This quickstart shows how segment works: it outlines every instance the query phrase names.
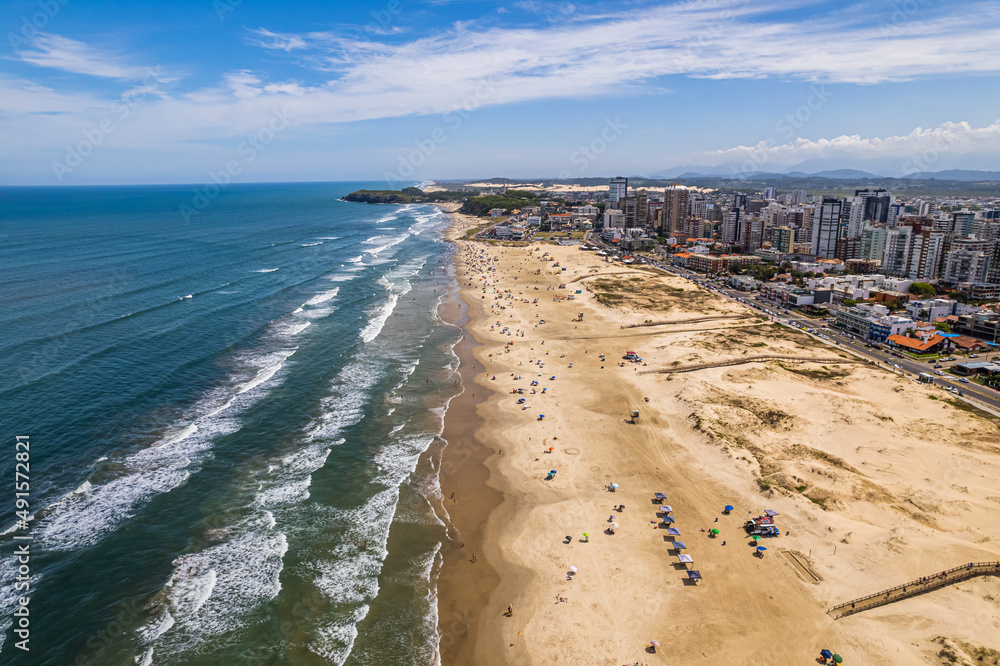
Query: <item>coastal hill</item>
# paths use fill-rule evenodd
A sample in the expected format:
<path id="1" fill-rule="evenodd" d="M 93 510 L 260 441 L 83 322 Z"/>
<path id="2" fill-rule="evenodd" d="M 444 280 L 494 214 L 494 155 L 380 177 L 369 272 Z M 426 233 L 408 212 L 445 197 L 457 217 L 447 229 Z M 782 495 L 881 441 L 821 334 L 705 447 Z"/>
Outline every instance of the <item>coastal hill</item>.
<path id="1" fill-rule="evenodd" d="M 368 203 L 382 203 L 401 204 L 461 201 L 469 197 L 469 193 L 454 191 L 439 191 L 431 193 L 427 193 L 416 187 L 408 187 L 401 190 L 360 190 L 347 194 L 342 199 L 346 201 Z"/>
<path id="2" fill-rule="evenodd" d="M 500 195 L 473 196 L 468 192 L 446 190 L 427 192 L 415 187 L 408 187 L 401 190 L 359 190 L 343 196 L 344 201 L 378 204 L 394 204 L 462 202 L 460 212 L 481 217 L 487 215 L 490 209 L 497 208 L 509 210 L 538 205 L 539 196 L 531 192 L 519 190 L 510 190 Z"/>

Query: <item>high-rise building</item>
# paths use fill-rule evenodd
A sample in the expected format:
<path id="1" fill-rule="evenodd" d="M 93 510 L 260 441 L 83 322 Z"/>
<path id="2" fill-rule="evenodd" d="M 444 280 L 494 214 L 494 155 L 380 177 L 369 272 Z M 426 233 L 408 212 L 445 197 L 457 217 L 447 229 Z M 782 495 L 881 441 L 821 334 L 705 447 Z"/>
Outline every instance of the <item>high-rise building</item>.
<path id="1" fill-rule="evenodd" d="M 703 219 L 707 219 L 708 215 L 707 201 L 704 197 L 696 196 L 690 198 L 689 202 L 690 214 L 695 217 Z"/>
<path id="2" fill-rule="evenodd" d="M 737 243 L 741 240 L 742 232 L 740 223 L 741 209 L 735 208 L 726 213 L 725 218 L 722 224 L 722 242 L 726 244 L 732 244 Z"/>
<path id="3" fill-rule="evenodd" d="M 881 188 L 875 189 L 865 189 L 861 190 L 856 190 L 855 197 L 860 197 L 864 202 L 864 210 L 862 214 L 863 221 L 871 221 L 880 224 L 888 224 L 889 208 L 893 201 L 893 197 L 886 190 Z"/>
<path id="4" fill-rule="evenodd" d="M 951 232 L 952 231 L 962 238 L 974 235 L 975 231 L 975 213 L 971 212 L 956 212 L 952 214 Z"/>
<path id="5" fill-rule="evenodd" d="M 794 205 L 802 204 L 807 202 L 808 195 L 806 190 L 794 190 L 791 194 L 791 203 Z"/>
<path id="6" fill-rule="evenodd" d="M 777 195 L 776 188 L 774 187 L 765 187 L 763 196 L 764 200 L 775 200 Z"/>
<path id="7" fill-rule="evenodd" d="M 882 261 L 885 249 L 887 230 L 884 228 L 867 225 L 862 231 L 861 235 L 860 258 Z"/>
<path id="8" fill-rule="evenodd" d="M 742 237 L 740 242 L 743 246 L 746 253 L 750 253 L 762 247 L 764 239 L 764 228 L 763 221 L 758 217 L 751 217 L 747 216 L 743 221 L 743 228 Z"/>
<path id="9" fill-rule="evenodd" d="M 649 201 L 647 189 L 640 189 L 636 192 L 635 199 L 635 226 L 639 228 L 644 228 L 648 226 Z"/>
<path id="10" fill-rule="evenodd" d="M 628 182 L 627 178 L 621 177 L 609 178 L 609 190 L 607 200 L 607 207 L 616 209 L 623 210 L 625 205 L 624 201 L 627 195 L 628 186 Z"/>
<path id="11" fill-rule="evenodd" d="M 860 236 L 865 220 L 866 203 L 864 198 L 856 196 L 854 197 L 848 197 L 844 199 L 844 208 L 842 212 L 842 231 L 841 236 L 847 238 L 856 238 Z"/>
<path id="12" fill-rule="evenodd" d="M 749 199 L 748 195 L 744 193 L 735 193 L 733 199 L 733 209 L 746 209 Z"/>
<path id="13" fill-rule="evenodd" d="M 679 184 L 674 184 L 664 189 L 664 205 L 661 226 L 664 231 L 670 233 L 678 233 L 683 232 L 683 226 L 688 213 L 689 188 Z"/>
<path id="14" fill-rule="evenodd" d="M 1000 240 L 994 240 L 992 243 L 992 249 L 989 256 L 985 281 L 989 283 L 1000 284 Z"/>
<path id="15" fill-rule="evenodd" d="M 966 249 L 954 249 L 946 254 L 940 279 L 953 284 L 957 284 L 961 282 L 981 282 L 986 281 L 990 255 L 981 251 Z"/>
<path id="16" fill-rule="evenodd" d="M 899 227 L 899 228 L 887 231 L 881 271 L 887 275 L 905 276 L 909 271 L 910 250 L 913 236 L 912 227 Z"/>
<path id="17" fill-rule="evenodd" d="M 943 253 L 946 236 L 945 232 L 929 230 L 924 229 L 920 234 L 914 234 L 910 252 L 910 264 L 908 278 L 916 280 L 933 280 L 939 278 L 941 265 L 943 261 Z"/>
<path id="18" fill-rule="evenodd" d="M 822 258 L 834 258 L 836 251 L 836 242 L 840 235 L 841 215 L 844 203 L 842 199 L 824 196 L 818 217 L 812 224 L 812 253 Z"/>
<path id="19" fill-rule="evenodd" d="M 795 238 L 795 230 L 787 226 L 781 226 L 770 229 L 770 233 L 772 249 L 785 254 L 791 254 Z"/>

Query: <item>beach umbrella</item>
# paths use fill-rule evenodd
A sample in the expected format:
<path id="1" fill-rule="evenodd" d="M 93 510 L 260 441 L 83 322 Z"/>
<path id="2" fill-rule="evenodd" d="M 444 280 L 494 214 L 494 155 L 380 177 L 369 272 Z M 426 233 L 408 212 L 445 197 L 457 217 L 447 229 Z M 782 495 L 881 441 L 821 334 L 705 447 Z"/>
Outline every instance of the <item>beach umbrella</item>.
<path id="1" fill-rule="evenodd" d="M 724 508 L 725 511 L 730 511 L 734 510 L 734 507 L 731 505 L 726 505 Z"/>
<path id="2" fill-rule="evenodd" d="M 616 523 L 614 522 L 610 525 L 612 529 L 616 529 L 620 526 Z"/>
<path id="3" fill-rule="evenodd" d="M 554 447 L 549 447 L 549 452 L 552 452 L 554 449 Z"/>
<path id="4" fill-rule="evenodd" d="M 549 474 L 555 474 L 558 472 L 555 470 L 550 470 Z"/>
<path id="5" fill-rule="evenodd" d="M 613 483 L 612 482 L 611 487 L 613 490 L 617 490 L 619 486 L 617 483 Z"/>
<path id="6" fill-rule="evenodd" d="M 756 549 L 758 552 L 762 552 L 767 550 L 767 547 L 763 546 L 757 546 Z"/>
<path id="7" fill-rule="evenodd" d="M 833 654 L 830 650 L 826 649 L 822 649 L 820 654 L 822 658 L 828 659 L 832 658 Z"/>
<path id="8" fill-rule="evenodd" d="M 843 658 L 838 654 L 833 654 L 832 659 L 835 663 L 839 664 L 843 662 Z"/>
<path id="9" fill-rule="evenodd" d="M 575 566 L 571 566 L 570 569 L 571 572 L 576 573 L 578 572 L 578 568 Z"/>
<path id="10" fill-rule="evenodd" d="M 710 533 L 714 535 L 718 535 L 720 533 L 718 529 L 714 529 L 714 528 L 710 530 Z"/>
<path id="11" fill-rule="evenodd" d="M 660 647 L 660 645 L 659 641 L 655 640 L 651 640 L 651 645 L 655 647 Z"/>
<path id="12" fill-rule="evenodd" d="M 589 533 L 583 533 L 583 536 L 589 538 Z"/>
<path id="13" fill-rule="evenodd" d="M 762 538 L 758 535 L 754 535 L 751 537 L 754 542 L 757 542 Z"/>

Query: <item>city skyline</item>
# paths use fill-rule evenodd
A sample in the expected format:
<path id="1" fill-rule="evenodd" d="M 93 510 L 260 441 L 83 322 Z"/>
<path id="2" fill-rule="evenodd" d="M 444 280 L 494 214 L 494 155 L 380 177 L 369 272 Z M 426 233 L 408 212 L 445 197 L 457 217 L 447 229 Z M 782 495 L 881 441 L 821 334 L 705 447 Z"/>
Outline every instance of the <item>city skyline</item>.
<path id="1" fill-rule="evenodd" d="M 566 178 L 657 173 L 684 165 L 718 166 L 733 171 L 784 171 L 804 164 L 822 168 L 859 168 L 892 175 L 949 169 L 1000 169 L 1000 127 L 995 80 L 999 64 L 989 51 L 1000 3 L 846 3 L 803 0 L 779 6 L 735 1 L 628 3 L 611 11 L 603 4 L 558 2 L 369 2 L 341 8 L 307 4 L 275 9 L 234 0 L 174 4 L 145 13 L 110 2 L 84 7 L 55 1 L 10 3 L 3 11 L 7 41 L 0 71 L 0 117 L 5 131 L 2 184 L 200 183 L 235 161 L 234 181 L 371 180 L 394 182 L 517 174 Z"/>

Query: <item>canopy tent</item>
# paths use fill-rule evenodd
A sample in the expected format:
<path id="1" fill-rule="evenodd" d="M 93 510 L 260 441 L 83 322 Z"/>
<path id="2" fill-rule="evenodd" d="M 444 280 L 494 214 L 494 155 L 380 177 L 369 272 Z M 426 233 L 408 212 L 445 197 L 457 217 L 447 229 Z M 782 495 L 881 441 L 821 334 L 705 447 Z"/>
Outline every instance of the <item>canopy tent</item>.
<path id="1" fill-rule="evenodd" d="M 764 514 L 769 517 L 774 517 L 780 515 L 779 513 L 773 510 L 769 509 L 768 509 L 764 511 Z"/>
<path id="2" fill-rule="evenodd" d="M 689 579 L 697 581 L 702 580 L 702 576 L 699 570 L 691 570 L 687 572 L 687 574 Z"/>
<path id="3" fill-rule="evenodd" d="M 679 541 L 675 541 L 673 542 L 672 543 L 672 547 L 677 550 L 682 550 L 686 549 L 686 544 L 683 542 Z"/>
<path id="4" fill-rule="evenodd" d="M 681 534 L 679 529 L 673 527 L 669 527 L 671 528 L 668 528 L 668 533 L 669 535 L 678 536 Z"/>
<path id="5" fill-rule="evenodd" d="M 683 563 L 693 563 L 693 559 L 692 556 L 685 554 L 679 554 L 678 557 L 679 561 Z"/>
<path id="6" fill-rule="evenodd" d="M 660 502 L 662 502 L 666 500 L 667 499 L 665 494 L 657 492 L 658 493 L 654 493 L 654 498 Z"/>
<path id="7" fill-rule="evenodd" d="M 671 524 L 675 523 L 675 518 L 674 518 L 670 516 L 663 516 L 660 521 L 664 524 Z"/>
<path id="8" fill-rule="evenodd" d="M 662 505 L 659 511 L 663 513 L 672 513 L 673 511 L 672 506 L 668 505 Z"/>

